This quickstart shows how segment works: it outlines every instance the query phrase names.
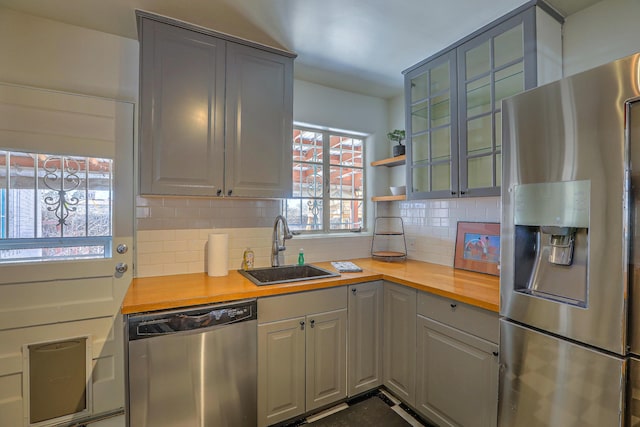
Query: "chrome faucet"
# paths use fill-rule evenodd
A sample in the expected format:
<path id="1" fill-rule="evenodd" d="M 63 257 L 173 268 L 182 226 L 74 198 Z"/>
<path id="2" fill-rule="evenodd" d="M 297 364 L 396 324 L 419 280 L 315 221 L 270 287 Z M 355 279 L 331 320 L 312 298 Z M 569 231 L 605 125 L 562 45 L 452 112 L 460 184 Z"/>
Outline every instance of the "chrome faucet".
<path id="1" fill-rule="evenodd" d="M 283 215 L 278 215 L 275 219 L 273 230 L 272 246 L 271 257 L 271 263 L 272 267 L 277 267 L 282 265 L 284 261 L 281 253 L 286 249 L 285 244 L 285 240 L 290 239 L 293 237 L 292 233 L 290 232 L 288 224 L 286 219 Z M 282 243 L 281 245 L 278 236 L 278 231 L 280 223 L 282 224 Z"/>

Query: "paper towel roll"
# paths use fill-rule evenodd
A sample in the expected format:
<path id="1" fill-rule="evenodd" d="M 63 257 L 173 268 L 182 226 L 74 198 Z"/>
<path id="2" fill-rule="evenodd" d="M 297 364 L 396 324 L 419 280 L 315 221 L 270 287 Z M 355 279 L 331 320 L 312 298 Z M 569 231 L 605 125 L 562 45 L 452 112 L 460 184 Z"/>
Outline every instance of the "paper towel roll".
<path id="1" fill-rule="evenodd" d="M 208 266 L 207 271 L 209 276 L 226 276 L 228 273 L 228 234 L 211 233 L 208 237 Z"/>

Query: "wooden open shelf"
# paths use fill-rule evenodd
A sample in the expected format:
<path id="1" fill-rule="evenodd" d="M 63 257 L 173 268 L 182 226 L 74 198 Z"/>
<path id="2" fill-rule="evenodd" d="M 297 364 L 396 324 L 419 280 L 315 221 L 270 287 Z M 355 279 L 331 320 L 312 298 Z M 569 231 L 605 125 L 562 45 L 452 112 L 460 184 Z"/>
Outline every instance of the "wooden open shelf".
<path id="1" fill-rule="evenodd" d="M 379 160 L 371 162 L 371 166 L 382 166 L 391 167 L 400 165 L 404 165 L 406 161 L 406 155 L 400 155 L 402 156 L 393 157 Z"/>
<path id="2" fill-rule="evenodd" d="M 406 200 L 406 195 L 392 195 L 388 196 L 374 196 L 370 199 L 375 202 L 382 201 L 401 201 Z"/>

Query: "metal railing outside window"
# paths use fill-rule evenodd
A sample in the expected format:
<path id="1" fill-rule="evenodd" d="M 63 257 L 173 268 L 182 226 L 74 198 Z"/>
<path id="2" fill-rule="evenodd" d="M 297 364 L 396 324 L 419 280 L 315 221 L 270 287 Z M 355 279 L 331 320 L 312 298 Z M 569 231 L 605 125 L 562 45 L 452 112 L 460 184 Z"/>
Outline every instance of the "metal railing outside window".
<path id="1" fill-rule="evenodd" d="M 10 151 L 0 151 L 0 262 L 39 261 L 62 259 L 102 258 L 111 256 L 113 182 L 113 163 L 112 159 Z"/>
<path id="2" fill-rule="evenodd" d="M 293 134 L 293 197 L 284 201 L 284 212 L 291 230 L 307 232 L 332 232 L 362 230 L 365 226 L 364 200 L 365 195 L 364 176 L 364 147 L 365 135 L 359 134 L 295 126 Z"/>

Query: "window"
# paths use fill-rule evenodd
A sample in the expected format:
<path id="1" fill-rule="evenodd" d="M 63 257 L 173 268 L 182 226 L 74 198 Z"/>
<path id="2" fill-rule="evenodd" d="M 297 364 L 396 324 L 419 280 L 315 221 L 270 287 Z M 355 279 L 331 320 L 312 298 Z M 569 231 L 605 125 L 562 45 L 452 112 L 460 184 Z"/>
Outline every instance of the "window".
<path id="1" fill-rule="evenodd" d="M 111 159 L 6 151 L 0 151 L 0 262 L 37 261 L 59 259 L 102 258 L 110 256 L 112 225 L 112 211 L 113 179 Z"/>
<path id="2" fill-rule="evenodd" d="M 364 150 L 364 135 L 307 128 L 295 126 L 293 133 L 293 198 L 284 200 L 284 212 L 291 230 L 315 232 L 332 232 L 363 229 L 365 225 L 364 212 L 364 203 L 365 197 L 363 160 Z"/>

